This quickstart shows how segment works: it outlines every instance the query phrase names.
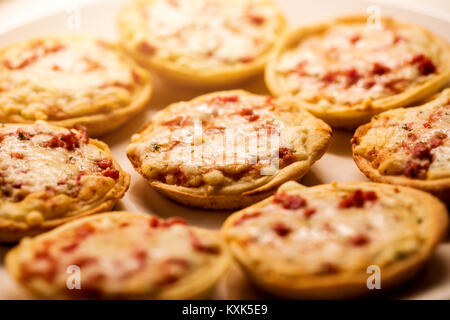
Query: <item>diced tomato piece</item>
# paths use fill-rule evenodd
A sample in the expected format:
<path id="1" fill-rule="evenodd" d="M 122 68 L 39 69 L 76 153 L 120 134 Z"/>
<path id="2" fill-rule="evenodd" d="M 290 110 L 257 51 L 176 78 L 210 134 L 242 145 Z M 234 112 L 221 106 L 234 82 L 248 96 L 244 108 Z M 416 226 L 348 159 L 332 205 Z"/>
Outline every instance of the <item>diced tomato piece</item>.
<path id="1" fill-rule="evenodd" d="M 213 98 L 208 102 L 210 103 L 232 103 L 237 102 L 239 101 L 239 97 L 236 95 L 232 95 L 234 96 L 217 96 Z"/>
<path id="2" fill-rule="evenodd" d="M 12 158 L 21 159 L 25 158 L 24 157 L 24 154 L 19 152 L 12 152 L 11 155 Z"/>
<path id="3" fill-rule="evenodd" d="M 241 116 L 245 116 L 252 115 L 253 114 L 253 110 L 252 110 L 248 108 L 243 108 L 242 110 L 241 108 L 240 114 Z"/>
<path id="4" fill-rule="evenodd" d="M 374 201 L 378 199 L 378 198 L 375 192 L 371 191 L 363 191 L 359 189 L 358 189 L 345 197 L 345 198 L 341 200 L 339 204 L 339 208 L 348 208 L 355 207 L 359 208 L 363 207 L 366 201 Z"/>
<path id="5" fill-rule="evenodd" d="M 436 72 L 436 67 L 430 58 L 427 57 L 423 54 L 416 54 L 411 60 L 411 64 L 415 64 L 422 75 L 428 75 Z"/>
<path id="6" fill-rule="evenodd" d="M 344 73 L 344 74 L 346 78 L 346 82 L 347 86 L 351 86 L 357 83 L 361 78 L 360 74 L 358 73 L 356 69 L 352 68 L 353 69 L 346 70 Z"/>
<path id="7" fill-rule="evenodd" d="M 97 165 L 102 169 L 106 169 L 112 167 L 112 165 L 113 163 L 111 159 L 102 159 L 98 161 L 97 160 Z"/>
<path id="8" fill-rule="evenodd" d="M 351 239 L 351 244 L 354 246 L 362 246 L 368 244 L 370 241 L 370 239 L 366 236 L 363 234 L 358 234 Z"/>
<path id="9" fill-rule="evenodd" d="M 417 137 L 414 133 L 410 132 L 410 134 L 409 132 L 407 136 L 408 138 L 409 139 L 413 141 L 416 141 L 417 139 Z"/>
<path id="10" fill-rule="evenodd" d="M 321 79 L 322 82 L 324 82 L 324 84 L 328 85 L 336 81 L 336 74 L 333 72 L 327 72 Z"/>
<path id="11" fill-rule="evenodd" d="M 61 246 L 61 251 L 64 252 L 71 252 L 75 250 L 75 249 L 79 247 L 79 243 L 75 242 L 68 244 L 62 247 Z"/>
<path id="12" fill-rule="evenodd" d="M 259 119 L 259 115 L 255 114 L 254 111 L 248 108 L 243 108 L 239 113 L 240 115 L 244 117 L 250 122 L 257 121 L 255 120 Z"/>
<path id="13" fill-rule="evenodd" d="M 405 176 L 413 178 L 423 178 L 425 177 L 430 165 L 431 164 L 429 159 L 421 160 L 413 159 L 408 161 L 404 170 L 403 173 Z"/>
<path id="14" fill-rule="evenodd" d="M 154 55 L 156 52 L 157 48 L 154 46 L 145 41 L 144 41 L 140 43 L 139 47 L 139 51 L 147 55 Z"/>
<path id="15" fill-rule="evenodd" d="M 239 61 L 243 63 L 248 63 L 254 60 L 254 58 L 250 56 L 244 56 L 240 58 Z"/>
<path id="16" fill-rule="evenodd" d="M 287 235 L 291 232 L 291 229 L 282 223 L 280 222 L 279 222 L 272 226 L 272 230 L 278 235 L 281 237 L 283 237 Z"/>
<path id="17" fill-rule="evenodd" d="M 391 69 L 388 67 L 380 63 L 376 62 L 373 65 L 372 74 L 377 75 L 382 75 L 387 73 L 390 72 Z"/>
<path id="18" fill-rule="evenodd" d="M 34 137 L 33 136 L 32 134 L 27 132 L 21 128 L 20 128 L 16 130 L 16 134 L 18 135 L 19 140 L 28 140 L 32 138 L 30 137 Z"/>
<path id="19" fill-rule="evenodd" d="M 375 80 L 371 79 L 366 79 L 363 86 L 364 86 L 364 88 L 368 90 L 369 89 L 373 87 L 376 83 Z"/>
<path id="20" fill-rule="evenodd" d="M 279 147 L 279 158 L 283 160 L 284 161 L 288 161 L 293 159 L 294 157 L 293 151 L 292 150 L 285 147 L 281 147 L 280 149 Z"/>
<path id="21" fill-rule="evenodd" d="M 306 199 L 305 199 L 299 195 L 290 195 L 284 192 L 280 192 L 275 194 L 273 198 L 273 202 L 281 204 L 283 208 L 293 210 L 299 209 L 304 207 L 308 204 L 307 203 Z"/>
<path id="22" fill-rule="evenodd" d="M 263 127 L 267 131 L 267 135 L 269 135 L 269 136 L 276 133 L 277 132 L 277 128 L 274 126 L 266 124 L 264 124 Z"/>
<path id="23" fill-rule="evenodd" d="M 64 141 L 65 145 L 65 148 L 70 151 L 74 150 L 76 148 L 80 147 L 80 142 L 79 138 L 75 133 L 71 131 L 69 134 L 62 134 L 60 137 L 61 140 Z"/>
<path id="24" fill-rule="evenodd" d="M 60 147 L 64 147 L 64 142 L 60 140 L 59 136 L 55 135 L 48 141 L 44 144 L 45 147 L 56 148 Z"/>
<path id="25" fill-rule="evenodd" d="M 307 208 L 306 210 L 305 208 L 304 215 L 307 218 L 309 218 L 317 212 L 318 211 L 314 208 Z"/>
<path id="26" fill-rule="evenodd" d="M 156 217 L 150 217 L 149 221 L 149 225 L 151 228 L 155 228 L 159 226 L 161 223 L 160 219 L 159 219 Z"/>
<path id="27" fill-rule="evenodd" d="M 350 37 L 349 41 L 353 44 L 354 44 L 361 40 L 361 36 L 358 34 L 354 34 L 354 35 Z"/>
<path id="28" fill-rule="evenodd" d="M 430 149 L 426 144 L 422 143 L 418 143 L 413 147 L 412 152 L 413 157 L 420 159 L 430 159 L 431 157 Z"/>
<path id="29" fill-rule="evenodd" d="M 95 227 L 89 224 L 84 224 L 82 225 L 76 229 L 75 234 L 75 238 L 79 240 L 85 239 L 86 238 L 91 235 L 95 233 Z"/>
<path id="30" fill-rule="evenodd" d="M 251 213 L 246 213 L 242 215 L 235 221 L 233 225 L 235 226 L 239 226 L 240 225 L 245 221 L 249 219 L 254 218 L 261 216 L 261 212 L 253 212 Z"/>
<path id="31" fill-rule="evenodd" d="M 251 14 L 249 14 L 248 17 L 253 24 L 257 25 L 261 25 L 265 23 L 265 18 L 262 16 Z"/>
<path id="32" fill-rule="evenodd" d="M 249 122 L 251 122 L 255 121 L 259 119 L 259 115 L 257 114 L 253 114 L 251 115 L 246 117 Z"/>
<path id="33" fill-rule="evenodd" d="M 108 169 L 102 172 L 103 176 L 111 178 L 115 180 L 117 180 L 120 176 L 120 172 L 118 170 L 114 169 Z"/>

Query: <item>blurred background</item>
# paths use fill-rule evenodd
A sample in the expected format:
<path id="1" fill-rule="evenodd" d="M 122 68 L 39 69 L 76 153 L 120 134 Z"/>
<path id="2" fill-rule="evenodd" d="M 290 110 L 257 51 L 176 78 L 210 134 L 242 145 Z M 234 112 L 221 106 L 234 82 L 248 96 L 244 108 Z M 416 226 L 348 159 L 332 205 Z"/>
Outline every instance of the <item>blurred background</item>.
<path id="1" fill-rule="evenodd" d="M 9 29 L 13 28 L 31 20 L 63 10 L 69 10 L 74 7 L 89 3 L 102 2 L 106 0 L 0 0 L 0 34 Z M 450 0 L 387 0 L 379 1 L 373 1 L 374 4 L 380 4 L 385 3 L 394 6 L 398 5 L 404 8 L 415 10 L 426 14 L 427 13 L 441 16 L 441 17 L 450 21 Z M 304 2 L 306 6 L 310 5 L 311 1 L 307 0 L 295 0 L 301 3 Z M 339 0 L 329 1 L 334 4 L 338 4 Z M 372 1 L 366 1 L 369 5 Z"/>

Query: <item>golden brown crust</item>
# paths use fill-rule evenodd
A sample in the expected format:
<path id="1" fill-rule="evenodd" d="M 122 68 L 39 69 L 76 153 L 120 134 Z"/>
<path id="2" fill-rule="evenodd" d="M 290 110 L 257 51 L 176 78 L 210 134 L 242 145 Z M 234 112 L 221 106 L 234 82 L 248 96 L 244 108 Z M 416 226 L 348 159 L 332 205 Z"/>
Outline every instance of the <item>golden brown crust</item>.
<path id="1" fill-rule="evenodd" d="M 188 227 L 193 233 L 216 239 L 220 245 L 214 261 L 210 261 L 207 268 L 201 266 L 196 270 L 173 283 L 156 291 L 147 288 L 147 284 L 137 280 L 133 285 L 121 285 L 117 282 L 113 293 L 103 287 L 95 298 L 108 299 L 118 298 L 123 299 L 146 299 L 167 300 L 190 299 L 203 299 L 207 298 L 217 281 L 229 268 L 231 261 L 225 246 L 219 238 L 218 232 L 194 227 Z M 63 225 L 49 232 L 31 239 L 25 239 L 8 253 L 5 259 L 6 268 L 13 278 L 37 298 L 56 299 L 69 299 L 75 297 L 65 288 L 56 287 L 52 284 L 38 285 L 38 282 L 24 281 L 20 264 L 28 262 L 23 257 L 35 252 L 35 249 L 40 243 L 66 235 L 80 226 L 104 219 L 115 224 L 119 228 L 123 228 L 123 224 L 128 226 L 141 220 L 142 226 L 149 226 L 149 219 L 155 219 L 151 216 L 121 211 L 115 211 L 84 218 Z M 80 292 L 76 296 L 81 299 L 89 298 L 89 292 L 84 293 L 82 283 Z M 98 257 L 101 261 L 102 255 L 109 255 L 104 252 L 98 252 Z M 109 236 L 113 236 L 114 230 L 111 230 Z M 133 245 L 128 241 L 125 245 Z M 89 286 L 88 282 L 83 284 Z"/>
<path id="2" fill-rule="evenodd" d="M 128 105 L 110 110 L 95 112 L 90 111 L 89 107 L 85 107 L 84 116 L 82 113 L 74 117 L 68 117 L 61 119 L 52 119 L 55 115 L 50 112 L 47 114 L 45 119 L 34 114 L 34 119 L 43 119 L 54 125 L 70 128 L 77 124 L 85 126 L 91 136 L 96 137 L 104 135 L 113 131 L 139 112 L 147 105 L 151 98 L 153 85 L 149 72 L 142 68 L 130 58 L 126 54 L 118 45 L 101 40 L 91 39 L 85 36 L 77 35 L 70 35 L 72 36 L 38 38 L 13 44 L 0 50 L 0 61 L 8 51 L 17 48 L 26 48 L 32 44 L 49 41 L 57 41 L 79 43 L 88 42 L 99 42 L 104 49 L 115 53 L 121 60 L 138 78 L 139 83 L 134 87 L 132 95 Z M 33 123 L 35 120 L 27 118 L 20 114 L 9 112 L 5 109 L 0 108 L 0 121 L 14 123 Z M 95 101 L 95 87 L 92 92 L 94 97 L 94 101 L 91 109 L 98 106 L 96 104 L 103 106 L 105 102 L 99 101 Z M 6 69 L 1 72 L 6 74 Z M 112 105 L 117 101 L 111 101 Z M 96 61 L 91 62 L 96 64 Z"/>
<path id="3" fill-rule="evenodd" d="M 302 123 L 298 123 L 299 128 L 308 128 L 307 138 L 304 143 L 307 157 L 301 160 L 297 160 L 278 171 L 273 175 L 264 176 L 243 187 L 239 185 L 233 186 L 217 191 L 208 192 L 203 188 L 187 187 L 179 185 L 168 184 L 145 175 L 142 169 L 142 159 L 132 146 L 141 141 L 145 141 L 146 137 L 152 134 L 161 119 L 169 119 L 173 109 L 177 108 L 178 103 L 169 106 L 155 116 L 151 122 L 137 134 L 131 138 L 131 142 L 127 150 L 127 155 L 134 167 L 157 191 L 170 198 L 189 206 L 210 209 L 230 209 L 241 208 L 263 199 L 273 193 L 279 185 L 289 180 L 299 180 L 306 174 L 312 164 L 323 155 L 329 144 L 331 136 L 331 129 L 323 122 L 297 106 L 293 101 L 287 101 L 279 99 L 274 102 L 282 106 L 288 106 L 297 115 L 292 119 L 303 119 Z M 231 95 L 244 97 L 249 96 L 258 97 L 243 90 L 232 90 L 216 92 L 200 96 L 188 102 L 191 106 L 200 101 L 205 101 L 223 95 Z"/>
<path id="4" fill-rule="evenodd" d="M 372 181 L 396 185 L 400 185 L 420 189 L 431 193 L 446 203 L 450 203 L 450 178 L 430 179 L 419 179 L 408 177 L 402 174 L 400 175 L 394 175 L 382 174 L 378 169 L 373 166 L 371 161 L 363 154 L 355 152 L 355 150 L 371 128 L 378 126 L 382 120 L 378 120 L 372 117 L 372 121 L 357 128 L 351 141 L 352 142 L 353 158 L 359 169 Z M 391 112 L 390 117 L 395 119 L 395 114 L 401 114 L 408 111 L 408 109 L 398 109 L 395 113 Z M 443 93 L 434 97 L 432 101 L 442 96 L 450 94 L 450 89 L 446 89 Z M 389 155 L 388 150 L 385 154 Z M 383 117 L 382 113 L 379 117 Z M 421 109 L 421 106 L 416 107 Z"/>
<path id="5" fill-rule="evenodd" d="M 413 28 L 422 30 L 429 39 L 429 42 L 434 44 L 439 47 L 439 74 L 433 77 L 421 84 L 410 87 L 403 91 L 386 97 L 374 99 L 369 101 L 363 101 L 345 109 L 339 108 L 337 104 L 331 104 L 331 107 L 323 108 L 319 107 L 317 103 L 313 103 L 291 95 L 291 98 L 295 100 L 303 107 L 332 126 L 338 128 L 352 129 L 370 120 L 371 117 L 386 110 L 406 106 L 426 98 L 444 86 L 450 78 L 450 46 L 446 40 L 435 34 L 421 27 L 414 25 L 396 21 L 389 18 L 381 18 L 381 22 L 391 27 Z M 282 94 L 282 88 L 276 78 L 276 74 L 275 69 L 277 61 L 284 52 L 308 36 L 321 33 L 338 23 L 343 24 L 366 23 L 368 17 L 360 15 L 341 17 L 332 20 L 300 28 L 284 36 L 278 43 L 273 53 L 270 58 L 265 74 L 265 81 L 270 91 L 273 95 L 278 96 Z"/>
<path id="6" fill-rule="evenodd" d="M 230 234 L 230 230 L 243 215 L 250 212 L 254 212 L 273 201 L 273 196 L 265 200 L 233 214 L 225 222 L 222 228 L 222 233 L 226 240 L 231 252 L 255 284 L 272 294 L 287 298 L 316 299 L 340 299 L 363 296 L 371 293 L 367 286 L 368 274 L 364 271 L 341 271 L 329 274 L 306 274 L 298 275 L 292 274 L 288 275 L 269 271 L 268 265 L 282 262 L 264 260 L 264 257 L 260 257 L 259 263 L 253 263 L 252 259 L 240 244 L 236 242 Z M 341 188 L 352 189 L 356 188 L 376 191 L 386 197 L 395 193 L 401 194 L 403 198 L 414 199 L 421 199 L 415 203 L 421 206 L 421 210 L 426 211 L 426 228 L 422 230 L 426 238 L 426 242 L 418 252 L 400 260 L 395 261 L 381 267 L 381 286 L 383 290 L 391 288 L 413 277 L 431 256 L 437 245 L 445 235 L 448 223 L 447 211 L 444 205 L 434 197 L 421 191 L 405 187 L 399 187 L 383 184 L 361 182 L 341 183 L 330 185 L 321 185 L 309 188 L 305 187 L 293 182 L 288 182 L 280 187 L 279 192 L 296 192 L 301 195 L 301 190 L 313 191 L 327 193 Z"/>
<path id="7" fill-rule="evenodd" d="M 44 220 L 38 224 L 30 224 L 25 221 L 19 221 L 9 217 L 4 218 L 0 217 L 0 242 L 16 242 L 22 238 L 28 236 L 33 236 L 42 233 L 72 220 L 93 214 L 106 211 L 112 209 L 117 202 L 123 197 L 129 186 L 130 182 L 130 175 L 122 169 L 118 163 L 113 157 L 107 144 L 95 139 L 89 139 L 89 144 L 99 149 L 108 157 L 112 160 L 112 164 L 111 168 L 118 171 L 118 178 L 114 183 L 113 188 L 109 189 L 107 193 L 100 198 L 83 206 L 77 210 L 67 209 L 68 211 L 61 214 L 56 218 L 45 219 L 43 214 Z M 44 201 L 51 206 L 55 197 L 50 197 Z M 13 210 L 28 210 L 27 206 L 22 207 L 18 206 Z M 72 201 L 81 201 L 73 198 Z"/>
<path id="8" fill-rule="evenodd" d="M 121 43 L 134 59 L 147 68 L 157 71 L 161 75 L 169 80 L 182 85 L 192 87 L 214 88 L 229 87 L 242 81 L 262 73 L 272 50 L 270 50 L 257 57 L 253 61 L 243 64 L 239 64 L 228 66 L 219 66 L 214 69 L 200 69 L 192 67 L 182 66 L 172 59 L 165 58 L 154 56 L 150 57 L 136 49 L 137 45 L 132 40 L 137 31 L 130 27 L 130 24 L 127 19 L 127 15 L 135 9 L 134 6 L 137 2 L 134 4 L 131 3 L 123 8 L 118 17 L 118 26 Z M 273 10 L 277 12 L 277 17 L 278 23 L 277 34 L 282 34 L 288 25 L 282 13 L 272 1 L 267 0 L 266 3 L 273 6 Z"/>

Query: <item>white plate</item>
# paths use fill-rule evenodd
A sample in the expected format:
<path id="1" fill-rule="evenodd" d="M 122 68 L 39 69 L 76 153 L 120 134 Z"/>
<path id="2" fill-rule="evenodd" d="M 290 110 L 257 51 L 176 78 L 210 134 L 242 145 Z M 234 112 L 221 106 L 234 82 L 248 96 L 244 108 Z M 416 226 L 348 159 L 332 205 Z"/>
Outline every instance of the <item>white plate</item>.
<path id="1" fill-rule="evenodd" d="M 124 169 L 131 174 L 131 186 L 125 197 L 117 204 L 117 209 L 146 213 L 153 213 L 161 217 L 180 216 L 192 224 L 209 228 L 219 228 L 229 213 L 191 209 L 177 204 L 161 196 L 151 189 L 144 180 L 134 171 L 125 154 L 125 149 L 131 135 L 143 127 L 156 111 L 173 102 L 192 98 L 204 92 L 172 87 L 155 77 L 155 90 L 150 104 L 147 109 L 115 133 L 103 138 L 111 148 L 113 153 Z M 362 13 L 379 9 L 382 15 L 389 15 L 401 20 L 422 24 L 450 40 L 450 19 L 448 14 L 425 7 L 413 6 L 414 10 L 385 4 L 386 1 L 358 1 L 344 0 L 336 1 L 314 0 L 313 6 L 309 1 L 277 0 L 285 12 L 292 26 L 317 21 L 341 14 Z M 395 291 L 382 295 L 383 297 L 425 299 L 450 299 L 450 242 L 440 245 L 435 256 L 427 267 L 410 283 Z M 350 138 L 351 132 L 335 131 L 331 146 L 321 160 L 316 163 L 302 181 L 306 186 L 337 181 L 367 180 L 358 170 L 351 157 Z M 79 31 L 101 37 L 114 39 L 116 34 L 115 18 L 120 7 L 121 1 L 101 1 L 81 8 L 81 22 Z M 24 39 L 52 34 L 60 34 L 70 32 L 67 26 L 69 13 L 62 12 L 26 24 L 8 31 L 0 37 L 0 47 Z M 240 299 L 265 297 L 251 286 L 238 268 L 234 267 L 230 273 L 217 285 L 213 298 L 220 299 Z M 15 299 L 26 298 L 25 294 L 15 285 L 0 264 L 0 299 Z M 261 77 L 243 86 L 247 90 L 257 93 L 268 94 Z M 9 247 L 0 247 L 0 260 Z"/>

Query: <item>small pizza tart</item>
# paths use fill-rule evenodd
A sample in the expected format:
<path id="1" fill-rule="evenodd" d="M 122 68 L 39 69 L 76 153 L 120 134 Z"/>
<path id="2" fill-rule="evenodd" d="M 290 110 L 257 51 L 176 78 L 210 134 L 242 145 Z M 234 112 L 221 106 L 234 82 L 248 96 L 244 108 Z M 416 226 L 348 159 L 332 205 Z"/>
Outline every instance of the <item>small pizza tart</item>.
<path id="1" fill-rule="evenodd" d="M 446 89 L 434 99 L 423 105 L 411 108 L 403 108 L 387 111 L 372 118 L 371 122 L 360 127 L 356 131 L 352 141 L 354 160 L 362 172 L 373 181 L 403 185 L 421 189 L 430 192 L 439 197 L 445 202 L 450 203 L 450 89 Z"/>
<path id="2" fill-rule="evenodd" d="M 288 182 L 280 187 L 274 196 L 230 216 L 223 225 L 222 233 L 231 252 L 255 284 L 268 292 L 282 297 L 315 299 L 332 298 L 341 299 L 360 296 L 381 290 L 369 290 L 368 285 L 379 285 L 382 290 L 388 289 L 414 276 L 425 263 L 445 234 L 448 223 L 447 209 L 438 199 L 424 192 L 411 188 L 366 182 L 336 183 L 307 188 L 294 182 Z"/>
<path id="3" fill-rule="evenodd" d="M 127 154 L 134 167 L 156 190 L 173 199 L 189 206 L 213 209 L 227 209 L 240 208 L 260 200 L 273 193 L 279 185 L 288 180 L 297 180 L 304 176 L 312 164 L 322 156 L 328 145 L 331 135 L 331 129 L 325 123 L 299 108 L 291 101 L 275 100 L 270 97 L 252 94 L 241 90 L 233 90 L 212 93 L 198 97 L 191 101 L 175 103 L 160 111 L 146 127 L 137 134 L 133 135 L 127 150 Z"/>
<path id="4" fill-rule="evenodd" d="M 445 40 L 419 26 L 406 24 L 384 18 L 379 21 L 379 26 L 370 24 L 366 16 L 340 18 L 324 23 L 300 28 L 286 36 L 276 48 L 266 70 L 266 83 L 273 94 L 290 96 L 315 115 L 321 118 L 334 127 L 353 128 L 368 121 L 370 117 L 385 110 L 405 106 L 424 98 L 438 90 L 450 79 L 450 46 Z"/>
<path id="5" fill-rule="evenodd" d="M 16 241 L 24 236 L 34 235 L 81 216 L 109 210 L 124 194 L 128 188 L 130 181 L 129 175 L 121 169 L 119 165 L 113 158 L 107 145 L 97 140 L 89 139 L 85 130 L 80 127 L 76 130 L 54 126 L 42 121 L 38 121 L 34 124 L 0 124 L 0 242 Z"/>
<path id="6" fill-rule="evenodd" d="M 227 270 L 231 261 L 219 233 L 215 231 L 189 226 L 180 218 L 160 219 L 154 216 L 124 212 L 109 212 L 74 221 L 32 239 L 26 238 L 6 256 L 6 267 L 13 278 L 37 296 L 42 298 L 61 299 L 71 298 L 84 299 L 188 299 L 207 297 L 218 280 Z"/>
<path id="7" fill-rule="evenodd" d="M 97 136 L 110 132 L 124 123 L 143 108 L 150 99 L 152 88 L 150 74 L 138 65 L 114 44 L 81 36 L 66 36 L 41 38 L 14 44 L 0 50 L 0 122 L 31 123 L 37 120 L 45 120 L 50 123 L 69 128 L 79 123 L 86 127 L 90 135 Z"/>
<path id="8" fill-rule="evenodd" d="M 273 50 L 276 39 L 285 29 L 286 24 L 283 15 L 277 6 L 270 0 L 138 0 L 129 2 L 119 14 L 118 23 L 122 45 L 142 64 L 156 70 L 162 75 L 185 85 L 213 87 L 233 84 L 263 71 L 269 55 Z"/>

